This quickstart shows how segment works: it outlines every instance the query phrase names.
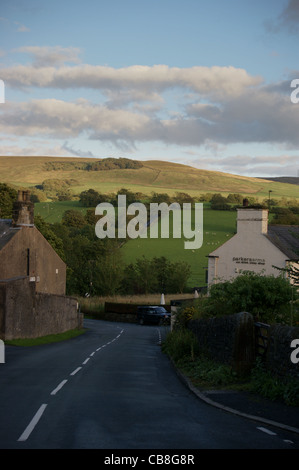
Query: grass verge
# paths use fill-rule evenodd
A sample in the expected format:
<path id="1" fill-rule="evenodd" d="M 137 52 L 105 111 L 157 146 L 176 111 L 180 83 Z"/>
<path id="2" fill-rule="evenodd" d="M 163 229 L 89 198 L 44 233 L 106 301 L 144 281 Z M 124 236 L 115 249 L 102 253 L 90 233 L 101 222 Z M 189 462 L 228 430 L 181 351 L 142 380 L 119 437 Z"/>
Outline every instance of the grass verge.
<path id="1" fill-rule="evenodd" d="M 264 367 L 263 362 L 257 361 L 255 366 L 247 376 L 238 376 L 231 366 L 222 363 L 218 363 L 208 357 L 199 351 L 198 344 L 192 332 L 184 328 L 175 330 L 168 334 L 162 346 L 162 351 L 168 355 L 173 361 L 178 370 L 188 378 L 192 383 L 196 387 L 200 390 L 218 389 L 225 390 L 225 389 L 250 392 L 261 396 L 272 401 L 280 401 L 290 406 L 299 406 L 299 383 L 298 379 L 291 377 L 285 377 L 284 379 L 277 377 Z"/>
<path id="2" fill-rule="evenodd" d="M 11 340 L 5 340 L 5 345 L 22 346 L 34 346 L 52 343 L 68 340 L 76 337 L 86 332 L 85 328 L 80 329 L 75 329 L 71 330 L 58 334 L 53 334 L 40 337 L 36 338 L 22 338 Z"/>

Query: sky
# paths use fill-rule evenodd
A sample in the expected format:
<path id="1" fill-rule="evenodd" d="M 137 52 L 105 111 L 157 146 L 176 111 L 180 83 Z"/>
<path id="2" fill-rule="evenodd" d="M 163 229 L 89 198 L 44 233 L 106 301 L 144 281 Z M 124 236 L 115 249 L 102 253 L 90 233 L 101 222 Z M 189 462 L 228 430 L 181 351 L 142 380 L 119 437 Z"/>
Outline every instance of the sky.
<path id="1" fill-rule="evenodd" d="M 291 101 L 292 81 L 299 78 L 299 0 L 50 0 L 0 0 L 0 93 L 0 155 L 92 157 L 96 158 L 123 157 L 139 160 L 160 160 L 186 164 L 197 168 L 254 177 L 299 176 L 299 103 Z"/>

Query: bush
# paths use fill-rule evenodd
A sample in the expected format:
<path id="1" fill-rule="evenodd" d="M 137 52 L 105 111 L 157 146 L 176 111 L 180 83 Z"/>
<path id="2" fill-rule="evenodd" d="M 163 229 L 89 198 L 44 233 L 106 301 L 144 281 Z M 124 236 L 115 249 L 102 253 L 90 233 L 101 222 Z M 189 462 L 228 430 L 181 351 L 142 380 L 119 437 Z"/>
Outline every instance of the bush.
<path id="1" fill-rule="evenodd" d="M 181 359 L 185 358 L 194 360 L 195 357 L 198 353 L 199 349 L 198 342 L 194 334 L 189 330 L 182 328 L 174 330 L 168 334 L 165 341 L 162 346 L 162 350 L 166 353 L 176 362 Z"/>
<path id="2" fill-rule="evenodd" d="M 266 398 L 273 401 L 278 400 L 284 401 L 287 405 L 294 406 L 299 406 L 299 380 L 292 377 L 284 378 L 283 380 L 279 377 L 274 375 L 268 370 L 266 370 L 264 364 L 259 360 L 257 360 L 256 365 L 251 373 L 250 388 L 251 392 L 257 393 Z"/>
<path id="3" fill-rule="evenodd" d="M 247 272 L 242 274 L 230 281 L 222 282 L 212 285 L 209 291 L 209 296 L 204 307 L 205 313 L 212 316 L 230 314 L 245 311 L 249 312 L 261 321 L 268 323 L 290 323 L 290 302 L 292 298 L 292 287 L 288 280 L 282 277 L 266 276 L 250 272 Z"/>
<path id="4" fill-rule="evenodd" d="M 246 272 L 232 280 L 215 284 L 210 287 L 208 296 L 201 296 L 190 304 L 185 304 L 179 308 L 176 317 L 176 322 L 184 327 L 189 319 L 195 319 L 208 318 L 219 316 L 229 315 L 243 311 L 246 311 L 252 314 L 256 320 L 271 324 L 276 323 L 291 325 L 295 325 L 299 320 L 299 303 L 298 294 L 294 288 L 290 284 L 289 280 L 282 277 L 266 276 L 250 272 Z"/>

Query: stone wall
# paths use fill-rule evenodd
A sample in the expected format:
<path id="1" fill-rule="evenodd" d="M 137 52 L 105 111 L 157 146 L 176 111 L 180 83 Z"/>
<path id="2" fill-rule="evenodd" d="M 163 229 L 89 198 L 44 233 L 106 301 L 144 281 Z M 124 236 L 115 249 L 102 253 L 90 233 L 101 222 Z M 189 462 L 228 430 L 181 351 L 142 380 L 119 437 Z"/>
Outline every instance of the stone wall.
<path id="1" fill-rule="evenodd" d="M 242 312 L 234 315 L 230 315 L 221 317 L 216 317 L 209 319 L 192 320 L 188 322 L 188 328 L 194 333 L 198 340 L 200 350 L 216 361 L 231 365 L 234 370 L 240 374 L 248 372 L 252 368 L 255 359 L 254 326 L 254 321 L 252 315 L 246 312 Z"/>
<path id="2" fill-rule="evenodd" d="M 73 329 L 82 327 L 83 323 L 83 318 L 82 314 L 78 313 L 77 302 L 75 298 L 65 296 L 40 293 L 36 293 L 35 288 L 35 283 L 29 282 L 27 277 L 22 277 L 0 282 L 0 338 L 7 340 L 21 338 L 34 338 L 47 335 L 61 333 Z"/>
<path id="3" fill-rule="evenodd" d="M 247 372 L 254 366 L 256 357 L 256 341 L 253 317 L 248 313 L 243 312 L 234 315 L 198 320 L 192 320 L 188 322 L 187 326 L 194 333 L 198 340 L 200 350 L 216 361 L 231 365 L 233 369 L 239 372 Z M 293 339 L 299 339 L 299 327 L 292 327 L 278 324 L 276 325 L 271 325 L 268 331 L 268 341 L 266 354 L 264 360 L 264 364 L 267 370 L 281 377 L 291 376 L 299 378 L 299 362 L 294 364 L 291 360 L 291 354 L 293 350 L 290 345 Z"/>

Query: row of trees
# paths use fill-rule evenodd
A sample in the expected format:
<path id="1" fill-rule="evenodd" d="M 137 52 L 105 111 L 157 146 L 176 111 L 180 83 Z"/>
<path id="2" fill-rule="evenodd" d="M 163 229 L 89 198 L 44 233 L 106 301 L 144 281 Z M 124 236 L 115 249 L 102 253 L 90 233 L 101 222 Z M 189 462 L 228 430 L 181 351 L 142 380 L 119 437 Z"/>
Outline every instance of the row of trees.
<path id="1" fill-rule="evenodd" d="M 176 202 L 181 205 L 184 203 L 209 202 L 212 209 L 219 210 L 233 210 L 237 207 L 243 205 L 244 196 L 238 193 L 230 193 L 226 197 L 219 193 L 207 193 L 197 197 L 193 197 L 189 194 L 185 192 L 176 192 L 173 196 L 166 193 L 162 193 L 152 192 L 150 196 L 139 192 L 133 192 L 127 189 L 123 188 L 114 194 L 103 194 L 93 189 L 86 190 L 80 193 L 79 198 L 81 204 L 85 207 L 93 207 L 102 202 L 108 202 L 117 205 L 117 196 L 120 194 L 126 195 L 128 205 L 134 202 L 153 203 L 160 203 L 164 202 L 168 204 Z M 294 200 L 288 201 L 285 197 L 280 200 L 270 200 L 271 213 L 279 214 L 285 212 L 299 214 L 299 206 L 298 201 Z M 265 200 L 261 203 L 254 197 L 247 197 L 248 206 L 269 208 L 269 200 Z"/>
<path id="2" fill-rule="evenodd" d="M 102 194 L 97 191 L 93 189 L 89 189 L 84 191 L 80 193 L 79 199 L 82 206 L 87 207 L 96 207 L 97 204 L 104 202 L 108 202 L 114 205 L 117 205 L 117 201 L 118 195 L 126 195 L 127 206 L 135 202 L 142 202 L 147 204 L 152 203 L 159 203 L 164 202 L 170 205 L 172 202 L 176 202 L 182 205 L 184 203 L 193 203 L 197 200 L 185 192 L 176 192 L 174 196 L 170 196 L 170 195 L 166 193 L 162 193 L 152 192 L 150 196 L 144 194 L 139 192 L 134 192 L 129 190 L 124 187 L 115 193 L 111 194 Z"/>
<path id="3" fill-rule="evenodd" d="M 87 295 L 142 294 L 161 292 L 167 293 L 184 292 L 190 273 L 190 266 L 184 262 L 172 262 L 164 257 L 151 259 L 143 257 L 128 265 L 124 264 L 121 254 L 121 243 L 116 239 L 99 239 L 95 236 L 94 223 L 90 223 L 88 212 L 85 217 L 77 211 L 70 210 L 65 213 L 61 223 L 50 224 L 45 222 L 40 216 L 35 217 L 35 224 L 59 255 L 67 264 L 67 294 Z"/>
<path id="4" fill-rule="evenodd" d="M 152 259 L 147 259 L 143 257 L 138 259 L 137 259 L 135 263 L 130 263 L 124 270 L 124 277 L 122 283 L 123 290 L 128 294 L 144 294 L 160 292 L 163 293 L 182 293 L 186 287 L 186 283 L 191 273 L 189 264 L 183 261 L 173 262 L 164 257 L 156 257 Z"/>
<path id="5" fill-rule="evenodd" d="M 88 171 L 105 171 L 109 170 L 130 169 L 138 169 L 143 167 L 142 163 L 138 161 L 125 158 L 117 158 L 109 157 L 104 159 L 103 159 L 96 162 L 88 163 L 85 169 Z"/>

